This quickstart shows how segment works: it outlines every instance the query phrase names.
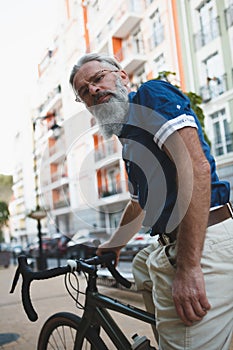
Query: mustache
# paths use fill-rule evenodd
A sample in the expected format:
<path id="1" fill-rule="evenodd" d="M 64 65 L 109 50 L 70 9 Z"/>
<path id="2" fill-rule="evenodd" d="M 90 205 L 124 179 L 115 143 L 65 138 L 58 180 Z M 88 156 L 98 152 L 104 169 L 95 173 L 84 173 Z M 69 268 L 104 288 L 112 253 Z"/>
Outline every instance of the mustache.
<path id="1" fill-rule="evenodd" d="M 99 93 L 95 95 L 94 100 L 94 105 L 96 105 L 99 99 L 99 98 L 104 97 L 110 94 L 113 96 L 117 96 L 117 94 L 111 90 L 107 90 L 105 91 L 99 92 Z"/>

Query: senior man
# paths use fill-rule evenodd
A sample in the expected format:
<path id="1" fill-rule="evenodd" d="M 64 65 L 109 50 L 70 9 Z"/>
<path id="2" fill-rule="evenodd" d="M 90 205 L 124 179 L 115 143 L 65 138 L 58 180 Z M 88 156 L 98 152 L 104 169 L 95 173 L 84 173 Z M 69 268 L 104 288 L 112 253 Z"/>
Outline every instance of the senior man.
<path id="1" fill-rule="evenodd" d="M 191 108 L 189 99 L 177 88 L 165 81 L 151 80 L 142 84 L 136 92 L 130 91 L 128 75 L 121 67 L 118 61 L 112 57 L 102 54 L 91 53 L 82 56 L 72 70 L 70 77 L 70 83 L 75 93 L 76 100 L 84 103 L 89 111 L 94 115 L 105 138 L 116 135 L 122 144 L 123 154 L 129 181 L 130 200 L 123 213 L 118 227 L 110 239 L 99 247 L 98 252 L 115 251 L 118 257 L 121 249 L 142 226 L 150 227 L 151 235 L 156 237 L 154 243 L 138 253 L 133 262 L 133 271 L 138 290 L 142 291 L 147 309 L 156 315 L 159 348 L 163 350 L 178 350 L 182 349 L 197 350 L 229 350 L 233 325 L 233 252 L 232 207 L 229 201 L 230 189 L 228 182 L 219 180 L 216 171 L 215 162 L 204 139 L 199 121 Z"/>

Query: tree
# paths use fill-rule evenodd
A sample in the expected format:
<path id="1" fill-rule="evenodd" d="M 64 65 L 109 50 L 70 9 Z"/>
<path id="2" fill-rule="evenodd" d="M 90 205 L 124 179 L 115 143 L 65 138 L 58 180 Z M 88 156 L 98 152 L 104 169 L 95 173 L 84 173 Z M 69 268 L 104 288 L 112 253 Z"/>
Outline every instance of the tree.
<path id="1" fill-rule="evenodd" d="M 201 107 L 200 106 L 202 102 L 202 97 L 195 93 L 190 91 L 191 92 L 182 92 L 189 98 L 191 107 L 195 113 L 197 117 L 200 122 L 202 129 L 203 134 L 206 142 L 210 145 L 211 145 L 211 143 L 206 133 L 205 128 L 204 122 L 205 116 L 203 111 Z M 157 80 L 164 80 L 170 83 L 171 83 L 169 76 L 173 75 L 174 76 L 177 74 L 174 72 L 167 71 L 163 71 L 158 73 L 158 77 L 154 78 Z M 180 86 L 174 85 L 179 89 L 180 89 Z"/>
<path id="2" fill-rule="evenodd" d="M 8 204 L 6 202 L 2 201 L 0 201 L 0 242 L 2 242 L 4 241 L 3 232 L 3 227 L 7 225 L 9 219 L 9 215 Z"/>
<path id="3" fill-rule="evenodd" d="M 12 196 L 12 190 L 13 180 L 12 176 L 8 175 L 4 175 L 0 174 L 0 201 L 4 201 L 8 203 L 9 203 L 10 200 Z"/>

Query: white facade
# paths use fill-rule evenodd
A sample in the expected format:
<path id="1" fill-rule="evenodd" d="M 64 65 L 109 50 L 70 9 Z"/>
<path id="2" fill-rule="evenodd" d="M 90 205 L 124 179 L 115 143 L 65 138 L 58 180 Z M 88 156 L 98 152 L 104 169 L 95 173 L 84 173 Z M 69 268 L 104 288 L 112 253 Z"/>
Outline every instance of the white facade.
<path id="1" fill-rule="evenodd" d="M 64 1 L 64 20 L 50 50 L 46 52 L 39 66 L 37 101 L 31 119 L 40 118 L 36 120 L 35 136 L 37 170 L 40 177 L 40 190 L 42 203 L 49 212 L 47 223 L 49 233 L 61 232 L 67 234 L 72 234 L 82 228 L 105 230 L 109 233 L 117 225 L 122 212 L 129 198 L 124 165 L 121 155 L 121 147 L 115 138 L 105 143 L 93 123 L 91 116 L 81 103 L 74 103 L 74 95 L 68 81 L 70 72 L 78 57 L 88 51 L 103 52 L 115 55 L 129 75 L 132 88 L 136 87 L 142 82 L 155 77 L 163 71 L 176 72 L 172 81 L 187 91 L 193 91 L 203 96 L 203 107 L 206 117 L 206 130 L 212 143 L 212 150 L 217 160 L 220 177 L 231 182 L 233 188 L 233 114 L 232 57 L 233 32 L 232 1 L 214 1 L 182 0 L 178 1 L 150 0 L 117 0 L 77 1 Z M 31 191 L 22 198 L 18 195 L 15 203 L 22 201 L 25 210 L 33 204 L 35 192 Z M 55 124 L 61 125 L 59 138 L 53 137 L 50 129 Z M 28 177 L 34 177 L 27 169 L 27 174 L 21 173 L 21 180 L 30 183 Z M 48 118 L 48 113 L 55 113 L 55 118 Z M 15 182 L 15 194 L 19 185 Z"/>

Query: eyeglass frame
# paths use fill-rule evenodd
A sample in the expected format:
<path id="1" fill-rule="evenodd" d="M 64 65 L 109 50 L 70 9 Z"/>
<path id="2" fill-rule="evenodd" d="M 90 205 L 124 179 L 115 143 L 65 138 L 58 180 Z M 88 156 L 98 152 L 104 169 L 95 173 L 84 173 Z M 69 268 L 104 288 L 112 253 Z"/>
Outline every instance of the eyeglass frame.
<path id="1" fill-rule="evenodd" d="M 94 75 L 91 79 L 91 81 L 87 81 L 86 87 L 89 89 L 88 87 L 90 84 L 94 86 L 99 86 L 96 84 L 100 83 L 96 81 L 97 82 L 93 81 L 98 78 L 102 78 L 98 76 L 98 75 L 104 73 L 102 72 L 106 72 L 110 73 L 115 72 L 119 72 L 119 70 L 120 69 L 116 70 L 103 69 L 94 74 Z M 80 97 L 80 92 L 79 94 L 80 89 L 85 88 L 84 84 L 79 90 L 79 91 L 75 89 L 74 85 L 73 88 L 75 95 L 75 102 L 79 102 L 84 103 L 84 99 Z M 103 78 L 106 78 L 104 77 L 108 74 L 106 73 L 106 74 L 101 77 Z"/>

